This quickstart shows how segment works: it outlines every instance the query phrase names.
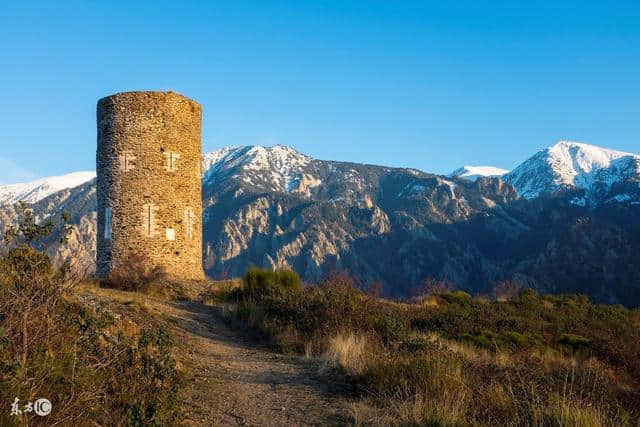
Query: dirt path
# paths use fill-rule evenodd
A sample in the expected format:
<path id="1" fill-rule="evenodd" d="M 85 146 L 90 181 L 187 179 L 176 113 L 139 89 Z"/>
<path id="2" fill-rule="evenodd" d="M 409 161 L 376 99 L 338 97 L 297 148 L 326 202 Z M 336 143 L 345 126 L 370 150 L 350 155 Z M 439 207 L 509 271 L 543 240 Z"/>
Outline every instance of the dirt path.
<path id="1" fill-rule="evenodd" d="M 183 413 L 188 414 L 183 425 L 271 425 L 275 426 L 345 424 L 345 399 L 333 392 L 338 390 L 336 385 L 330 385 L 317 377 L 316 362 L 300 357 L 277 354 L 243 337 L 228 327 L 222 319 L 220 309 L 193 302 L 166 303 L 163 311 L 169 323 L 173 325 L 179 351 L 178 359 L 190 374 L 184 394 Z"/>

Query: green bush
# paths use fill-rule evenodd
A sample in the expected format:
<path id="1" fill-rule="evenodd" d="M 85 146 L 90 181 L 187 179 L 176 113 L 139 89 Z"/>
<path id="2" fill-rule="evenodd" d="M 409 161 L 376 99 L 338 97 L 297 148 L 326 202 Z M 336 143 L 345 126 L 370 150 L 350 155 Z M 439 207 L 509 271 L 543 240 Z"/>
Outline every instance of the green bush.
<path id="1" fill-rule="evenodd" d="M 405 341 L 408 337 L 410 330 L 404 318 L 401 317 L 394 313 L 388 313 L 383 313 L 374 315 L 373 328 L 379 336 L 384 344 L 384 345 L 388 346 L 394 343 Z"/>
<path id="2" fill-rule="evenodd" d="M 299 292 L 301 289 L 301 282 L 299 276 L 294 272 L 290 270 L 281 270 L 275 271 L 256 268 L 250 268 L 243 277 L 243 286 L 241 290 L 243 297 L 250 297 L 260 299 L 266 296 L 277 294 Z"/>
<path id="3" fill-rule="evenodd" d="M 40 397 L 49 397 L 55 409 L 47 418 L 47 422 L 80 425 L 98 424 L 107 425 L 165 425 L 174 423 L 178 415 L 179 378 L 171 352 L 173 343 L 165 330 L 143 330 L 138 338 L 128 336 L 119 332 L 119 325 L 109 313 L 86 306 L 76 299 L 62 287 L 65 291 L 56 299 L 48 297 L 39 302 L 30 295 L 28 301 L 20 297 L 16 300 L 8 292 L 0 292 L 0 306 L 13 305 L 17 310 L 3 310 L 0 316 L 0 401 L 11 401 L 18 396 L 23 402 Z M 0 413 L 0 425 L 18 425 L 23 421 L 4 412 Z M 26 322 L 27 335 L 20 332 L 22 321 Z M 6 291 L 10 287 L 3 280 L 0 289 Z M 48 282 L 52 287 L 61 286 L 59 282 Z M 21 314 L 25 312 L 30 314 L 23 320 Z M 34 283 L 43 283 L 36 279 Z"/>
<path id="4" fill-rule="evenodd" d="M 461 335 L 461 339 L 470 343 L 478 347 L 488 349 L 494 349 L 497 343 L 498 339 L 498 335 L 490 331 L 483 331 L 477 335 L 473 335 L 468 333 L 464 333 Z"/>
<path id="5" fill-rule="evenodd" d="M 467 305 L 472 301 L 472 297 L 466 292 L 459 290 L 441 294 L 441 297 L 446 301 L 450 303 L 456 303 L 460 305 Z"/>
<path id="6" fill-rule="evenodd" d="M 527 348 L 532 347 L 536 345 L 538 341 L 535 337 L 530 334 L 526 333 L 522 333 L 514 331 L 504 331 L 502 334 L 507 342 L 511 344 L 515 348 Z"/>
<path id="7" fill-rule="evenodd" d="M 584 349 L 588 347 L 591 342 L 590 339 L 583 336 L 574 334 L 565 333 L 560 336 L 557 343 L 567 346 L 576 351 Z"/>
<path id="8" fill-rule="evenodd" d="M 115 384 L 117 395 L 127 397 L 120 402 L 126 412 L 127 425 L 138 426 L 162 426 L 173 423 L 177 418 L 178 392 L 179 382 L 175 362 L 171 355 L 173 343 L 171 337 L 163 328 L 152 331 L 143 331 L 139 337 L 135 347 L 131 347 L 124 357 L 120 359 L 116 367 L 120 374 L 125 377 L 136 374 L 135 385 L 121 380 Z"/>

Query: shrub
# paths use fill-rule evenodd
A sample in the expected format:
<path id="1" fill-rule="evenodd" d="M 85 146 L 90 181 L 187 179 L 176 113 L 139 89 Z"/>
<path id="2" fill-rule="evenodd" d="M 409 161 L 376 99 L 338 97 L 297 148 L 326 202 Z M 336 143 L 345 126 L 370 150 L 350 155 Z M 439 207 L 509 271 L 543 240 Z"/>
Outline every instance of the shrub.
<path id="1" fill-rule="evenodd" d="M 405 340 L 408 336 L 410 331 L 408 326 L 404 319 L 392 313 L 383 313 L 374 315 L 373 328 L 386 346 Z"/>
<path id="2" fill-rule="evenodd" d="M 446 301 L 450 303 L 455 303 L 461 305 L 465 305 L 469 304 L 472 300 L 471 296 L 465 292 L 460 290 L 456 290 L 448 293 L 441 294 L 441 297 Z"/>
<path id="3" fill-rule="evenodd" d="M 521 333 L 514 331 L 504 331 L 502 334 L 507 342 L 511 344 L 515 348 L 527 348 L 532 347 L 536 345 L 538 341 L 535 337 L 530 334 L 525 333 Z"/>
<path id="4" fill-rule="evenodd" d="M 583 336 L 574 334 L 565 333 L 560 336 L 558 343 L 569 347 L 575 351 L 584 349 L 589 346 L 591 340 Z"/>
<path id="5" fill-rule="evenodd" d="M 359 374 L 365 368 L 367 360 L 367 355 L 366 353 L 370 346 L 365 335 L 357 335 L 353 332 L 349 332 L 344 334 L 340 333 L 328 339 L 327 347 L 323 355 L 324 362 L 335 368 L 339 368 L 349 374 Z"/>
<path id="6" fill-rule="evenodd" d="M 489 331 L 484 331 L 478 335 L 473 335 L 466 333 L 461 335 L 462 339 L 471 343 L 481 348 L 490 349 L 495 347 L 497 338 L 497 335 Z"/>
<path id="7" fill-rule="evenodd" d="M 523 288 L 522 284 L 514 280 L 508 280 L 496 283 L 492 289 L 491 293 L 494 298 L 499 301 L 510 301 L 515 299 L 519 294 Z"/>
<path id="8" fill-rule="evenodd" d="M 275 271 L 256 268 L 250 268 L 243 277 L 243 285 L 242 289 L 243 297 L 249 297 L 259 299 L 269 295 L 297 292 L 301 290 L 300 278 L 296 273 L 290 270 L 281 270 Z"/>
<path id="9" fill-rule="evenodd" d="M 12 231 L 9 236 L 13 242 L 21 241 L 25 243 L 13 244 L 0 257 L 0 402 L 12 402 L 17 396 L 21 404 L 42 397 L 50 398 L 54 410 L 45 418 L 36 417 L 31 413 L 24 413 L 20 416 L 11 416 L 9 411 L 0 411 L 0 425 L 31 425 L 45 422 L 49 425 L 164 425 L 176 423 L 178 410 L 176 394 L 179 386 L 177 373 L 170 351 L 172 344 L 165 331 L 143 332 L 139 339 L 125 332 L 109 313 L 100 308 L 90 308 L 71 292 L 77 281 L 64 264 L 61 269 L 54 269 L 48 257 L 31 245 L 36 237 L 46 237 L 53 227 L 46 224 L 41 226 L 31 222 Z"/>
<path id="10" fill-rule="evenodd" d="M 419 301 L 421 297 L 438 295 L 450 292 L 453 288 L 453 285 L 449 281 L 443 280 L 437 280 L 433 278 L 427 278 L 418 286 L 415 295 Z"/>
<path id="11" fill-rule="evenodd" d="M 161 426 L 173 423 L 177 416 L 178 394 L 178 375 L 174 360 L 171 355 L 171 351 L 173 344 L 171 337 L 165 329 L 161 328 L 153 331 L 142 331 L 135 346 L 130 347 L 124 357 L 120 358 L 114 368 L 119 379 L 112 384 L 114 395 L 119 397 L 119 404 L 125 412 L 128 425 L 141 425 Z M 130 377 L 132 382 L 122 380 Z"/>
<path id="12" fill-rule="evenodd" d="M 205 288 L 196 298 L 206 304 L 225 303 L 229 303 L 234 300 L 236 289 L 240 287 L 241 285 L 240 281 L 236 280 L 222 280 L 224 281 L 212 282 L 207 283 Z"/>
<path id="13" fill-rule="evenodd" d="M 102 281 L 101 284 L 106 287 L 127 291 L 147 291 L 151 284 L 161 279 L 167 275 L 161 266 L 151 266 L 147 256 L 142 253 L 135 252 L 128 255 L 126 264 L 119 265 L 110 273 L 109 277 Z"/>

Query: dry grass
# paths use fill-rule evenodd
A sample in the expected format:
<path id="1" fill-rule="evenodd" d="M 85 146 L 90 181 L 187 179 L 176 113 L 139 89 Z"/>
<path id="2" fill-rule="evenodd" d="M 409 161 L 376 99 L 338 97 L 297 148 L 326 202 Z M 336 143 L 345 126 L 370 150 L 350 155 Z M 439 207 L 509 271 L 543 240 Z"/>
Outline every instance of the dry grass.
<path id="1" fill-rule="evenodd" d="M 373 426 L 392 425 L 392 420 L 386 418 L 385 413 L 372 402 L 366 399 L 364 399 L 351 402 L 348 406 L 348 411 L 351 421 L 354 426 Z"/>
<path id="2" fill-rule="evenodd" d="M 490 363 L 486 355 L 472 355 L 472 348 L 461 352 L 463 359 L 460 364 L 453 363 L 442 354 L 427 355 L 426 365 L 430 367 L 422 373 L 420 389 L 414 389 L 411 382 L 402 383 L 402 379 L 394 386 L 384 382 L 368 397 L 351 403 L 349 412 L 354 425 L 426 425 L 449 426 L 468 425 L 470 421 L 469 414 L 476 413 L 484 420 L 481 424 L 500 425 L 569 426 L 612 426 L 635 425 L 625 412 L 614 413 L 604 402 L 600 402 L 594 390 L 604 385 L 594 372 L 581 377 L 575 370 L 567 372 L 563 395 L 551 394 L 549 399 L 535 384 L 529 384 L 526 378 L 514 376 L 511 382 L 503 380 L 490 382 L 488 386 L 474 382 L 474 378 L 472 365 Z M 362 354 L 366 356 L 362 363 L 367 364 L 375 363 L 375 356 L 365 348 Z M 388 378 L 394 376 L 393 367 L 386 365 L 388 369 L 377 373 Z M 412 377 L 411 369 L 406 366 L 402 369 L 406 379 Z M 513 369 L 521 362 L 511 358 L 508 365 Z M 345 349 L 351 347 L 342 343 L 339 347 Z M 566 360 L 565 367 L 575 362 Z"/>
<path id="3" fill-rule="evenodd" d="M 390 401 L 387 418 L 390 416 L 397 421 L 399 425 L 415 424 L 416 425 L 438 425 L 449 426 L 462 425 L 466 424 L 466 414 L 469 403 L 470 393 L 463 389 L 454 387 L 443 390 L 443 394 L 437 395 L 430 393 L 417 392 L 411 398 L 402 400 Z"/>
<path id="4" fill-rule="evenodd" d="M 282 349 L 319 356 L 325 373 L 331 369 L 353 381 L 361 392 L 362 399 L 351 405 L 351 421 L 357 425 L 488 425 L 592 426 L 607 425 L 633 426 L 640 415 L 640 377 L 638 329 L 633 327 L 640 313 L 617 306 L 597 306 L 580 296 L 540 296 L 530 291 L 515 293 L 515 286 L 505 286 L 501 291 L 504 302 L 480 300 L 458 291 L 415 299 L 416 303 L 395 303 L 366 296 L 344 286 L 329 283 L 319 287 L 306 288 L 297 293 L 271 292 L 246 298 L 241 288 L 233 294 L 236 307 L 231 316 L 262 332 Z"/>
<path id="5" fill-rule="evenodd" d="M 426 296 L 419 302 L 421 306 L 428 307 L 438 307 L 439 303 L 438 299 L 434 296 Z"/>
<path id="6" fill-rule="evenodd" d="M 378 384 L 372 384 L 370 397 L 351 405 L 351 421 L 356 425 L 440 425 L 445 426 L 466 425 L 473 391 L 462 365 L 454 363 L 449 359 L 434 354 L 421 360 L 417 368 L 414 364 L 414 360 L 406 360 L 398 371 L 398 365 L 392 366 L 382 363 L 366 374 L 377 377 Z M 365 352 L 366 356 L 365 364 L 381 363 L 372 353 Z"/>
<path id="7" fill-rule="evenodd" d="M 128 255 L 126 263 L 118 266 L 111 271 L 109 277 L 102 281 L 102 286 L 128 291 L 144 291 L 148 290 L 151 284 L 167 277 L 163 267 L 150 265 L 148 258 L 145 254 L 134 252 Z"/>
<path id="8" fill-rule="evenodd" d="M 130 425 L 148 422 L 173 422 L 176 415 L 177 374 L 170 356 L 171 340 L 157 324 L 143 327 L 132 317 L 112 311 L 94 298 L 82 293 L 83 284 L 72 292 L 62 286 L 58 288 L 55 276 L 47 289 L 64 289 L 59 297 L 49 298 L 39 303 L 32 298 L 13 299 L 7 284 L 3 275 L 0 279 L 0 306 L 4 307 L 13 304 L 19 312 L 29 314 L 21 324 L 9 310 L 0 311 L 0 331 L 10 331 L 13 342 L 0 338 L 0 400 L 5 401 L 18 397 L 24 401 L 43 396 L 50 398 L 56 410 L 45 419 L 26 414 L 18 418 L 8 416 L 9 412 L 0 413 L 0 425 L 95 425 Z M 132 301 L 129 293 L 128 299 L 122 298 L 121 312 L 128 312 L 130 306 L 136 305 L 135 310 L 144 310 L 143 302 Z M 23 324 L 30 334 L 17 333 Z"/>
<path id="9" fill-rule="evenodd" d="M 361 374 L 367 365 L 368 360 L 371 349 L 366 336 L 352 332 L 340 333 L 328 339 L 325 351 L 322 356 L 325 366 L 333 368 L 339 368 L 353 375 L 357 375 Z"/>
<path id="10" fill-rule="evenodd" d="M 605 412 L 596 407 L 582 405 L 578 402 L 557 397 L 548 404 L 539 408 L 534 408 L 532 412 L 532 424 L 539 426 L 546 426 L 550 425 L 554 426 L 579 427 L 596 427 L 622 425 L 627 425 L 630 420 L 615 419 L 610 419 Z"/>

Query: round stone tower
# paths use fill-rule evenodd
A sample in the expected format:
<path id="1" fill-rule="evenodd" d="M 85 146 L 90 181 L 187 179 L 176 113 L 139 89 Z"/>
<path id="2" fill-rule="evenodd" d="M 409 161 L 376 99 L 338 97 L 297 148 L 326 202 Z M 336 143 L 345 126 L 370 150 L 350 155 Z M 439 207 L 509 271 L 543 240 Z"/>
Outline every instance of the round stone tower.
<path id="1" fill-rule="evenodd" d="M 98 225 L 97 248 L 97 277 L 107 277 L 113 270 L 134 260 L 141 261 L 151 267 L 162 266 L 168 274 L 177 277 L 196 280 L 203 279 L 202 256 L 201 145 L 201 106 L 196 102 L 174 92 L 121 92 L 99 100 L 97 106 L 97 221 Z"/>

